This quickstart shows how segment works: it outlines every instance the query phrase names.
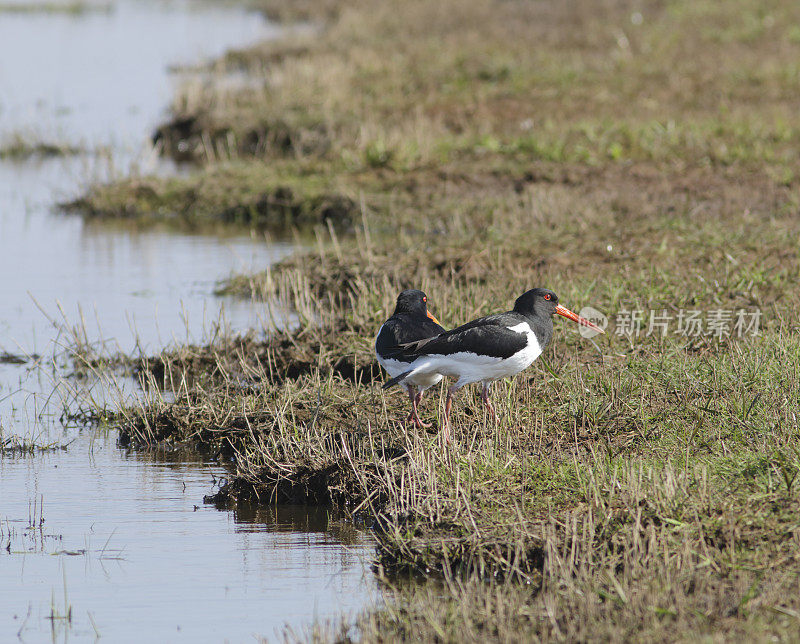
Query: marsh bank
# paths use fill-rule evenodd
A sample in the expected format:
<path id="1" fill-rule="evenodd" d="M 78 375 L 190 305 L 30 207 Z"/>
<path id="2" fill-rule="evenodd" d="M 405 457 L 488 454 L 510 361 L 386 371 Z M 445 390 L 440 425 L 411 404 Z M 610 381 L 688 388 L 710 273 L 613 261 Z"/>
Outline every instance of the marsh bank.
<path id="1" fill-rule="evenodd" d="M 245 87 L 212 86 L 178 97 L 170 137 L 202 164 L 194 174 L 178 179 L 147 178 L 141 201 L 127 181 L 91 188 L 83 203 L 102 216 L 189 212 L 200 196 L 199 214 L 256 221 L 274 211 L 277 191 L 292 198 L 281 219 L 334 195 L 347 217 L 317 217 L 316 246 L 263 272 L 228 280 L 227 289 L 254 299 L 272 297 L 295 309 L 298 326 L 265 339 L 244 334 L 181 346 L 141 361 L 137 368 L 151 389 L 173 391 L 176 399 L 122 410 L 121 434 L 140 444 L 199 442 L 234 457 L 238 474 L 227 491 L 274 501 L 334 502 L 375 522 L 378 571 L 441 575 L 436 585 L 398 585 L 383 607 L 318 633 L 323 638 L 345 637 L 354 623 L 364 639 L 661 639 L 665 636 L 790 639 L 796 633 L 798 561 L 797 420 L 798 136 L 797 7 L 787 2 L 739 2 L 734 12 L 714 3 L 613 1 L 597 3 L 327 3 L 320 35 L 261 45 L 225 56 L 217 68 L 251 75 L 259 82 Z M 615 333 L 594 345 L 562 326 L 540 364 L 497 389 L 502 422 L 488 424 L 473 391 L 461 398 L 453 448 L 442 450 L 434 433 L 402 429 L 403 400 L 379 391 L 370 340 L 402 287 L 422 288 L 446 327 L 506 307 L 532 285 L 548 285 L 573 309 L 589 304 L 617 319 L 623 310 L 677 317 L 681 311 L 761 311 L 758 335 L 666 332 Z M 434 396 L 422 414 L 437 418 Z"/>

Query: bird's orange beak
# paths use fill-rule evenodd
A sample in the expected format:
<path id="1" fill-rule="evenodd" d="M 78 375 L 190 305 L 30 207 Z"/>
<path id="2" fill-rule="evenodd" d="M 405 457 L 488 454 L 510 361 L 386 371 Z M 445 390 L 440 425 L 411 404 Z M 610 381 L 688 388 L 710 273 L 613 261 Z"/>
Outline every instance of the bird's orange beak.
<path id="1" fill-rule="evenodd" d="M 580 316 L 560 304 L 556 306 L 556 314 L 557 314 L 574 321 L 583 326 L 585 326 L 595 330 L 600 333 L 605 333 L 605 331 L 590 321 Z"/>
<path id="2" fill-rule="evenodd" d="M 426 314 L 428 318 L 429 318 L 433 321 L 440 326 L 443 326 L 435 316 L 433 315 L 428 311 L 426 311 Z"/>

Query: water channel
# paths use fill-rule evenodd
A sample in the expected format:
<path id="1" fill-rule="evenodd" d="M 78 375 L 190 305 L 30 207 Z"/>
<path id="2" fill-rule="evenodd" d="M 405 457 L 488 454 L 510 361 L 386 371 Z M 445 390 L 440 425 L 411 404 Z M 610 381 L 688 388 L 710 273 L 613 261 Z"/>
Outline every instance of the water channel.
<path id="1" fill-rule="evenodd" d="M 112 641 L 255 641 L 276 638 L 287 624 L 299 633 L 314 621 L 361 609 L 377 592 L 367 564 L 373 548 L 367 536 L 322 509 L 261 507 L 220 510 L 201 502 L 228 472 L 194 453 L 140 454 L 118 449 L 115 433 L 62 421 L 62 411 L 71 404 L 52 361 L 69 347 L 68 328 L 79 328 L 89 342 L 150 352 L 179 341 L 200 341 L 219 323 L 234 330 L 263 327 L 268 316 L 264 305 L 213 296 L 215 282 L 229 273 L 259 269 L 291 252 L 289 244 L 267 243 L 259 236 L 233 235 L 226 237 L 136 229 L 88 222 L 59 212 L 56 204 L 78 194 L 91 181 L 133 171 L 178 172 L 148 150 L 148 136 L 165 113 L 178 78 L 167 70 L 177 65 L 192 64 L 278 33 L 261 15 L 235 7 L 182 0 L 115 0 L 111 3 L 62 11 L 47 4 L 27 6 L 25 11 L 0 11 L 0 145 L 17 138 L 75 146 L 86 152 L 65 157 L 0 160 L 0 443 L 29 442 L 54 448 L 27 453 L 0 451 L 0 641 L 85 641 L 100 637 Z"/>

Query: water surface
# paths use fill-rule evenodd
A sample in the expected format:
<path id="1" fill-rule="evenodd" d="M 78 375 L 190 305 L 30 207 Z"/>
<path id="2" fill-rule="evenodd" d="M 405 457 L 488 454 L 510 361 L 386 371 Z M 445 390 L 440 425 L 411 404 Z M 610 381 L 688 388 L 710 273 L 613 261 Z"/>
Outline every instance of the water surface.
<path id="1" fill-rule="evenodd" d="M 153 157 L 147 138 L 166 111 L 176 80 L 166 72 L 170 66 L 192 63 L 276 33 L 257 13 L 188 1 L 118 0 L 102 10 L 73 14 L 46 12 L 0 13 L 0 144 L 16 137 L 78 146 L 88 152 L 67 158 L 0 161 L 0 355 L 15 354 L 22 363 L 0 362 L 0 445 L 22 440 L 56 448 L 27 455 L 0 450 L 0 641 L 87 641 L 99 636 L 110 641 L 250 641 L 273 636 L 287 623 L 299 631 L 314 620 L 364 606 L 375 586 L 363 569 L 372 545 L 360 532 L 320 511 L 301 508 L 219 510 L 201 501 L 227 473 L 224 467 L 193 453 L 137 454 L 117 449 L 114 431 L 64 423 L 64 412 L 74 407 L 74 388 L 84 386 L 58 368 L 75 337 L 98 346 L 153 352 L 174 342 L 203 341 L 219 324 L 233 330 L 262 329 L 271 319 L 265 305 L 213 296 L 215 282 L 230 273 L 260 269 L 290 252 L 291 246 L 241 234 L 222 238 L 94 224 L 57 212 L 56 203 L 77 195 L 92 180 L 138 170 L 177 171 Z"/>
<path id="2" fill-rule="evenodd" d="M 363 569 L 368 545 L 359 531 L 330 519 L 323 508 L 244 508 L 239 512 L 221 511 L 201 502 L 202 495 L 212 491 L 222 469 L 190 454 L 161 455 L 121 454 L 106 437 L 85 438 L 73 443 L 67 451 L 24 458 L 0 458 L 0 477 L 3 487 L 0 540 L 0 641 L 14 641 L 19 631 L 23 642 L 43 641 L 55 634 L 57 641 L 94 639 L 96 630 L 107 641 L 253 641 L 256 636 L 274 637 L 285 623 L 300 631 L 315 618 L 360 609 L 368 595 L 370 571 Z M 62 618 L 71 611 L 72 622 Z"/>

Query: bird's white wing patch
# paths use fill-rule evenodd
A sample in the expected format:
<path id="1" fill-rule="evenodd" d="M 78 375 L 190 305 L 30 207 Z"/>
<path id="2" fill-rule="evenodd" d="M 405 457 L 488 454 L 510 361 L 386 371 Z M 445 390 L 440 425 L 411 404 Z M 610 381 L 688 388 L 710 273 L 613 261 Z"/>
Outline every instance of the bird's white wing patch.
<path id="1" fill-rule="evenodd" d="M 532 330 L 527 322 L 522 322 L 518 324 L 507 328 L 512 331 L 519 333 L 529 334 L 532 333 Z"/>

